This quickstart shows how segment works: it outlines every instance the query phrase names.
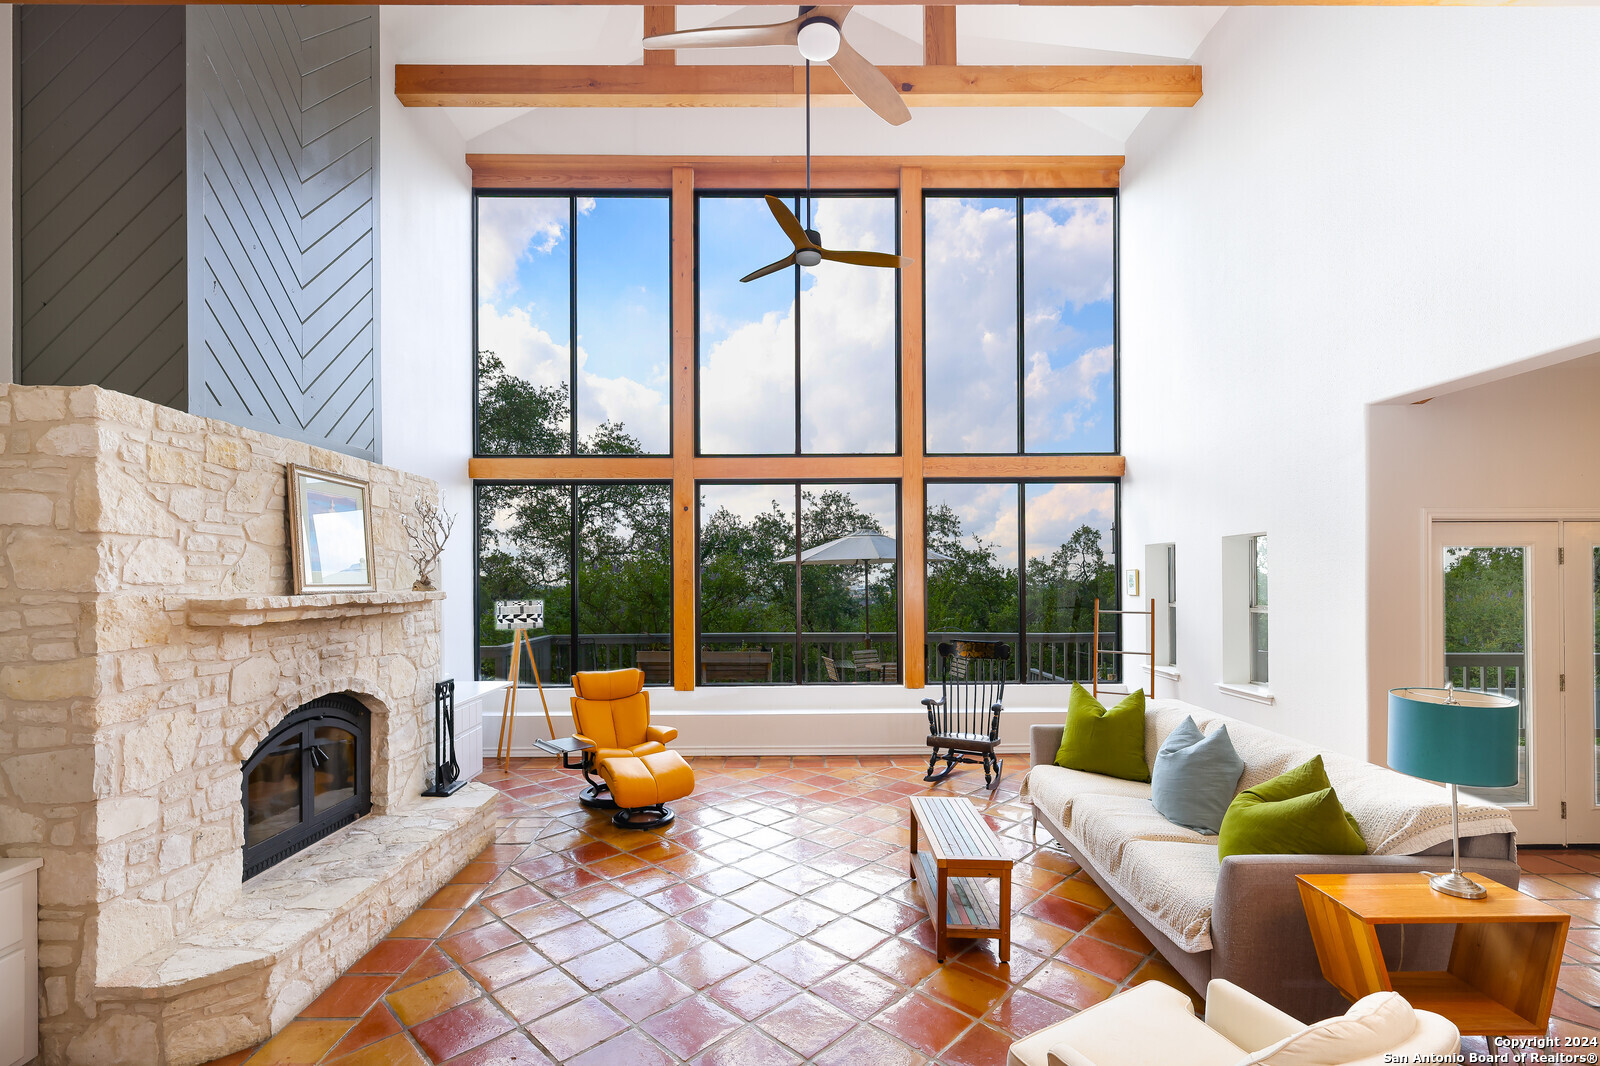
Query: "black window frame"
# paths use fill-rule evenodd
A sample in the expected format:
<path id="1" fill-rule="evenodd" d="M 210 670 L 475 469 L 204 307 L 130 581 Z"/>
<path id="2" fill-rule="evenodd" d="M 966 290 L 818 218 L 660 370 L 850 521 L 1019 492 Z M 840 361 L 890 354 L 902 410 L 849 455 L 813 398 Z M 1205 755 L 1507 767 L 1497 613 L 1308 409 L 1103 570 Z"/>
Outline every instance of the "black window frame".
<path id="1" fill-rule="evenodd" d="M 473 541 L 473 593 L 472 658 L 475 680 L 482 674 L 482 646 L 478 629 L 485 605 L 482 587 L 482 552 L 483 534 L 481 492 L 483 487 L 514 486 L 566 487 L 571 490 L 571 511 L 568 560 L 570 624 L 567 639 L 569 662 L 575 665 L 579 662 L 580 625 L 579 598 L 579 549 L 577 493 L 580 488 L 590 486 L 654 486 L 666 488 L 668 496 L 668 514 L 670 520 L 672 480 L 664 478 L 645 478 L 629 479 L 588 477 L 573 479 L 547 478 L 492 478 L 474 479 L 472 483 Z M 646 686 L 671 689 L 676 681 L 675 663 L 676 599 L 669 594 L 667 623 L 668 671 L 665 681 L 646 681 Z M 673 590 L 676 576 L 676 558 L 668 554 L 668 588 Z M 570 685 L 570 680 L 556 683 Z M 507 630 L 508 644 L 512 634 Z"/>
<path id="2" fill-rule="evenodd" d="M 801 299 L 802 289 L 801 267 L 789 267 L 794 273 L 794 394 L 795 446 L 792 452 L 705 452 L 702 442 L 701 363 L 702 354 L 701 258 L 701 202 L 706 199 L 756 199 L 769 194 L 802 206 L 808 194 L 802 189 L 777 189 L 761 194 L 735 189 L 696 189 L 693 199 L 694 262 L 693 267 L 694 314 L 693 363 L 694 456 L 717 458 L 762 458 L 785 457 L 807 458 L 874 457 L 900 457 L 904 452 L 903 405 L 903 278 L 900 270 L 895 270 L 894 329 L 894 447 L 892 451 L 856 452 L 809 452 L 803 450 L 803 391 L 802 376 L 803 344 Z M 837 199 L 888 199 L 894 204 L 894 246 L 896 255 L 903 250 L 899 189 L 829 189 L 810 192 L 812 200 Z M 751 270 L 763 264 L 751 263 Z"/>
<path id="3" fill-rule="evenodd" d="M 609 199 L 660 199 L 668 202 L 667 324 L 668 408 L 667 449 L 661 452 L 605 453 L 619 457 L 669 458 L 674 440 L 672 392 L 674 375 L 671 313 L 674 281 L 671 265 L 671 189 L 583 189 L 497 188 L 473 190 L 471 227 L 472 373 L 472 456 L 479 458 L 582 458 L 597 454 L 578 451 L 578 252 L 577 205 L 580 198 Z M 485 452 L 481 449 L 480 418 L 481 385 L 479 371 L 480 334 L 479 241 L 480 223 L 479 204 L 485 198 L 533 198 L 569 200 L 568 331 L 569 363 L 569 450 L 561 453 Z"/>
<path id="4" fill-rule="evenodd" d="M 929 408 L 929 375 L 927 365 L 927 270 L 923 269 L 923 411 L 923 447 L 925 455 L 943 457 L 1063 456 L 1109 456 L 1122 455 L 1120 385 L 1120 196 L 1117 188 L 991 189 L 926 189 L 923 194 L 923 249 L 928 248 L 928 205 L 929 200 L 970 198 L 994 200 L 1010 198 L 1016 201 L 1016 246 L 1017 448 L 1013 451 L 934 451 L 929 445 L 929 424 L 926 413 Z M 1028 450 L 1026 446 L 1026 337 L 1025 322 L 1026 300 L 1024 201 L 1056 198 L 1105 198 L 1112 202 L 1112 394 L 1113 432 L 1110 450 L 1065 452 Z"/>
<path id="5" fill-rule="evenodd" d="M 803 602 L 799 556 L 805 549 L 801 547 L 803 493 L 806 487 L 836 485 L 888 485 L 894 488 L 895 537 L 894 582 L 896 605 L 896 626 L 894 638 L 897 661 L 903 664 L 905 651 L 905 629 L 903 587 L 904 560 L 903 551 L 903 480 L 899 478 L 824 477 L 820 478 L 728 478 L 702 479 L 695 482 L 694 511 L 695 687 L 725 687 L 721 682 L 702 682 L 702 653 L 705 644 L 704 613 L 701 609 L 702 545 L 703 514 L 701 488 L 728 485 L 793 487 L 795 491 L 794 529 L 796 550 L 795 575 L 795 629 L 791 635 L 794 652 L 795 680 L 787 682 L 762 682 L 761 687 L 800 686 L 811 684 L 836 684 L 832 682 L 807 682 L 804 677 L 804 639 L 806 632 L 802 625 Z"/>
<path id="6" fill-rule="evenodd" d="M 1110 485 L 1114 492 L 1113 520 L 1111 529 L 1112 569 L 1112 602 L 1103 611 L 1120 611 L 1122 607 L 1122 586 L 1117 577 L 1122 565 L 1122 479 L 1118 477 L 1028 477 L 972 476 L 925 478 L 923 516 L 925 553 L 928 540 L 929 487 L 943 484 L 1014 485 L 1017 492 L 1017 556 L 1018 628 L 1015 634 L 1017 641 L 1011 661 L 1017 672 L 1016 678 L 1007 678 L 1007 684 L 1059 685 L 1076 683 L 1073 679 L 1062 681 L 1029 681 L 1027 574 L 1027 487 L 1034 485 L 1082 484 Z M 1098 665 L 1112 664 L 1111 676 L 1100 679 L 1109 683 L 1121 683 L 1125 676 L 1122 655 L 1097 656 Z M 939 632 L 926 625 L 926 595 L 924 601 L 924 621 L 925 641 L 930 646 L 937 646 Z M 1118 640 L 1123 630 L 1119 615 L 1112 615 L 1111 620 L 1115 628 L 1110 631 Z M 937 655 L 926 655 L 925 667 L 931 679 Z M 925 557 L 925 588 L 930 563 Z M 1103 627 L 1102 637 L 1109 631 Z"/>

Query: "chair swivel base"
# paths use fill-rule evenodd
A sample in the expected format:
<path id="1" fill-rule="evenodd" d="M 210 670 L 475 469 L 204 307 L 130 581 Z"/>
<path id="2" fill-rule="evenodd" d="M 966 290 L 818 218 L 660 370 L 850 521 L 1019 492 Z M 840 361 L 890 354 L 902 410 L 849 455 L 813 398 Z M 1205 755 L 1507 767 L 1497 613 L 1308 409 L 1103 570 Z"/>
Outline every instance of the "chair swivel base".
<path id="1" fill-rule="evenodd" d="M 676 818 L 675 812 L 664 804 L 653 804 L 642 807 L 618 809 L 612 820 L 613 824 L 622 829 L 650 829 L 662 827 L 671 824 Z"/>
<path id="2" fill-rule="evenodd" d="M 578 800 L 583 807 L 596 810 L 618 810 L 618 804 L 609 794 L 609 787 L 603 783 L 593 783 L 579 793 Z"/>

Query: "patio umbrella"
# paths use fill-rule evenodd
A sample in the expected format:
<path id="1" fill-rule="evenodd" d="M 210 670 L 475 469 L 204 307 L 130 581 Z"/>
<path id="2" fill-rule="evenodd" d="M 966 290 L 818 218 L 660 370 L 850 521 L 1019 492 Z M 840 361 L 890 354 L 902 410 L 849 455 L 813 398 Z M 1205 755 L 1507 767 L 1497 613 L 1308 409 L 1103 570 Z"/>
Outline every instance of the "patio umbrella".
<path id="1" fill-rule="evenodd" d="M 799 560 L 801 565 L 831 564 L 838 565 L 861 563 L 863 568 L 866 637 L 870 641 L 870 585 L 867 579 L 869 565 L 874 562 L 894 562 L 897 557 L 897 544 L 895 539 L 889 536 L 864 530 L 860 530 L 802 551 Z M 949 557 L 930 548 L 927 552 L 927 560 L 937 562 L 951 561 Z M 794 563 L 795 557 L 791 555 L 775 560 L 779 563 Z"/>

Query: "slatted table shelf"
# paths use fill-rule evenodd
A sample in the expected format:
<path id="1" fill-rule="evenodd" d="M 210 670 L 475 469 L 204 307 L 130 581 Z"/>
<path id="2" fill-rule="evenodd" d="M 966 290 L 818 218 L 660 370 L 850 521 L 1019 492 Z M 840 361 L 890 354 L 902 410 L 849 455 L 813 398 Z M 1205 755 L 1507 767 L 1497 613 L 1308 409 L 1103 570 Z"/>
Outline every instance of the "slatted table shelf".
<path id="1" fill-rule="evenodd" d="M 937 957 L 941 963 L 946 959 L 949 939 L 999 939 L 999 961 L 1009 962 L 1012 859 L 1004 853 L 996 836 L 967 799 L 946 797 L 915 797 L 910 800 L 910 875 L 917 881 L 937 934 Z M 999 900 L 997 909 L 985 881 L 999 879 Z M 927 843 L 927 851 L 919 851 L 919 825 Z"/>
<path id="2" fill-rule="evenodd" d="M 1399 991 L 1415 1007 L 1435 1012 L 1453 1021 L 1463 1034 L 1501 1037 L 1546 1035 L 1571 915 L 1479 875 L 1468 875 L 1489 890 L 1486 900 L 1465 900 L 1433 892 L 1424 876 L 1410 873 L 1298 875 L 1299 890 L 1324 976 L 1351 1002 L 1377 991 Z M 1449 924 L 1457 927 L 1446 971 L 1391 972 L 1378 944 L 1375 926 L 1386 924 Z"/>

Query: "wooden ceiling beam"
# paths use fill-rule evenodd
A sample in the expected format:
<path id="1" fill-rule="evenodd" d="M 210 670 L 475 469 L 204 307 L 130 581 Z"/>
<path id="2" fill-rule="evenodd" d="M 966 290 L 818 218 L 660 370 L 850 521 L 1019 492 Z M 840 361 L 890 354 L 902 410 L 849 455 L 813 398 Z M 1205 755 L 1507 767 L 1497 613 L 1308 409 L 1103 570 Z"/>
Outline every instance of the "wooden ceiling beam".
<path id="1" fill-rule="evenodd" d="M 1216 6 L 1279 7 L 1312 6 L 1377 7 L 1420 7 L 1453 6 L 1499 7 L 1510 6 L 1514 0 L 963 0 L 963 6 L 1003 5 L 1033 7 Z M 615 6 L 615 0 L 375 0 L 377 6 Z M 171 4 L 172 0 L 26 0 L 45 5 L 89 4 L 94 6 Z M 748 6 L 748 0 L 668 0 L 659 6 L 714 6 L 731 7 Z M 892 6 L 923 6 L 923 0 L 875 0 L 876 3 Z M 238 0 L 185 0 L 190 5 L 233 4 Z M 348 0 L 304 0 L 313 5 L 344 3 Z"/>
<path id="2" fill-rule="evenodd" d="M 696 190 L 764 190 L 805 186 L 804 157 L 673 157 L 470 154 L 466 158 L 476 188 L 582 190 L 636 189 L 657 190 L 671 188 L 673 167 L 692 168 Z M 872 157 L 868 156 L 825 156 L 812 158 L 813 185 L 820 189 L 892 190 L 899 187 L 901 167 L 920 168 L 922 189 L 1072 189 L 1117 188 L 1123 156 Z"/>
<path id="3" fill-rule="evenodd" d="M 671 6 L 658 6 L 643 6 L 643 36 L 647 37 L 674 32 L 676 28 L 675 8 Z M 645 66 L 672 66 L 676 64 L 676 50 L 660 50 L 652 49 L 644 51 L 643 62 Z"/>
<path id="4" fill-rule="evenodd" d="M 804 105 L 804 68 L 777 65 L 615 66 L 463 65 L 396 65 L 396 95 L 405 106 L 474 107 L 798 107 Z M 1201 68 L 1197 65 L 1034 66 L 951 66 L 882 66 L 910 107 L 950 107 L 1193 106 L 1201 97 Z M 813 103 L 819 106 L 861 106 L 830 68 L 812 68 Z"/>
<path id="5" fill-rule="evenodd" d="M 923 15 L 924 33 L 923 38 L 924 66 L 957 66 L 956 6 L 924 6 Z"/>

